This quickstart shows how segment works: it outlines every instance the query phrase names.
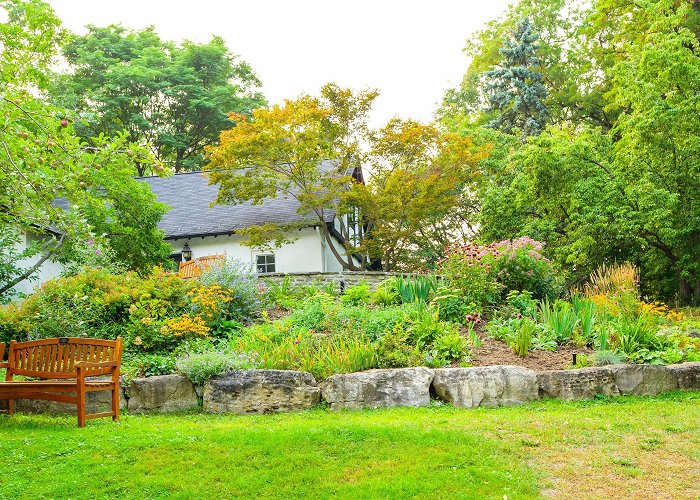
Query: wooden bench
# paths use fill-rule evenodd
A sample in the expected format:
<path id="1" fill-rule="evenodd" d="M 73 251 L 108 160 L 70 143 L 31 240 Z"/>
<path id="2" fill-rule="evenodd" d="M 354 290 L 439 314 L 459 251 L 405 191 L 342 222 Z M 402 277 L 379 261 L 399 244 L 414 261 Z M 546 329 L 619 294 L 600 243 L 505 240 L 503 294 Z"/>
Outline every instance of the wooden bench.
<path id="1" fill-rule="evenodd" d="M 119 420 L 119 379 L 122 348 L 122 339 L 118 337 L 115 341 L 81 338 L 54 338 L 23 342 L 10 341 L 7 363 L 2 362 L 5 348 L 5 343 L 0 343 L 0 368 L 6 368 L 6 382 L 0 382 L 0 400 L 8 400 L 6 413 L 13 414 L 15 399 L 49 400 L 73 404 L 77 405 L 78 427 L 84 427 L 87 419 L 112 416 L 113 420 Z M 111 411 L 86 415 L 86 392 L 111 391 Z M 12 380 L 17 375 L 43 380 Z M 93 379 L 99 376 L 110 378 Z"/>

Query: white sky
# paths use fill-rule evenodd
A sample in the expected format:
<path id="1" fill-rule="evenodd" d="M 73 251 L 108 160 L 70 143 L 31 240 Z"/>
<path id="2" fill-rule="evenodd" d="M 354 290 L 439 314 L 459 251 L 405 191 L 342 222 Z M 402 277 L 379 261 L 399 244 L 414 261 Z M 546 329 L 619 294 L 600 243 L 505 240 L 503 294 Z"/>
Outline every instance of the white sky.
<path id="1" fill-rule="evenodd" d="M 445 89 L 459 84 L 468 62 L 462 51 L 468 36 L 501 13 L 509 2 L 505 0 L 478 1 L 474 0 L 355 0 L 342 2 L 331 0 L 249 0 L 245 1 L 205 0 L 121 0 L 117 2 L 93 0 L 48 0 L 69 30 L 84 34 L 86 24 L 101 26 L 120 23 L 129 28 L 138 29 L 153 25 L 163 39 L 176 41 L 184 39 L 205 43 L 215 34 L 223 37 L 231 51 L 249 62 L 262 81 L 262 91 L 272 104 L 304 93 L 316 93 L 323 84 L 330 82 L 355 89 L 376 88 L 382 93 L 375 103 L 371 121 L 373 126 L 380 126 L 393 116 L 430 121 Z"/>

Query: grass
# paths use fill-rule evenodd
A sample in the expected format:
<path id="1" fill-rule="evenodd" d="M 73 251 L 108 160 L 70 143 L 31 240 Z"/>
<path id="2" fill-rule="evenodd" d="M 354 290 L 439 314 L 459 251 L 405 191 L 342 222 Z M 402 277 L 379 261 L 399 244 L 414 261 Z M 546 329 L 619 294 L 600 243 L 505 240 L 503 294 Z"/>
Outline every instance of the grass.
<path id="1" fill-rule="evenodd" d="M 162 416 L 126 416 L 118 425 L 106 420 L 91 421 L 85 429 L 76 429 L 74 418 L 21 415 L 0 418 L 0 497 L 5 498 L 215 498 L 236 497 L 287 498 L 417 498 L 535 498 L 544 496 L 566 498 L 670 497 L 697 498 L 700 494 L 700 393 L 677 393 L 651 398 L 626 397 L 574 403 L 543 401 L 520 407 L 492 409 L 462 410 L 447 406 L 334 413 L 323 409 L 294 414 L 253 416 L 224 416 L 193 414 Z"/>

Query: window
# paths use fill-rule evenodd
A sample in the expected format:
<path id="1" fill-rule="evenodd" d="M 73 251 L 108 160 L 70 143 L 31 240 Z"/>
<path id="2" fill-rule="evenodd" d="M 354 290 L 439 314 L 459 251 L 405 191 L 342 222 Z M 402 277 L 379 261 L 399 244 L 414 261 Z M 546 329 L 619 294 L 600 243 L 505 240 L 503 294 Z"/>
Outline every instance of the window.
<path id="1" fill-rule="evenodd" d="M 264 254 L 262 255 L 256 255 L 256 269 L 258 273 L 272 273 L 276 272 L 275 261 L 275 254 Z"/>

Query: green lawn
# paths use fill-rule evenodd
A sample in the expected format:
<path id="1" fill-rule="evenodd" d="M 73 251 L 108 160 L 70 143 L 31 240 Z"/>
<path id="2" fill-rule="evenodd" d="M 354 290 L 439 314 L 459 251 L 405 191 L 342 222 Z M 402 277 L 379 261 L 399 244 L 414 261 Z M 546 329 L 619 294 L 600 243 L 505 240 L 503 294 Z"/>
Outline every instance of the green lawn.
<path id="1" fill-rule="evenodd" d="M 106 420 L 90 421 L 85 429 L 77 429 L 73 418 L 19 415 L 0 417 L 0 498 L 83 498 L 106 497 L 130 498 L 251 497 L 296 498 L 321 497 L 369 498 L 526 498 L 549 496 L 566 498 L 657 497 L 696 498 L 700 495 L 700 393 L 676 394 L 650 398 L 623 398 L 574 403 L 546 401 L 515 408 L 460 410 L 448 406 L 336 413 L 324 410 L 282 415 L 246 416 L 179 415 L 163 416 L 125 416 L 118 425 Z"/>

